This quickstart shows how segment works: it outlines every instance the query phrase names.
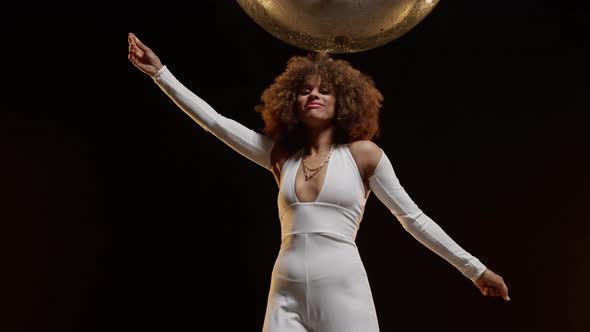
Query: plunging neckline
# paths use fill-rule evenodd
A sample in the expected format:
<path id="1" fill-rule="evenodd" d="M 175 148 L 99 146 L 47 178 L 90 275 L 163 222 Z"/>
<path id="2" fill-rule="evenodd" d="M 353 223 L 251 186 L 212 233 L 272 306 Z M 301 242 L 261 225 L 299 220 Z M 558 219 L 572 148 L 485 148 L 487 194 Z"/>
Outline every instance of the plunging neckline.
<path id="1" fill-rule="evenodd" d="M 317 195 L 313 201 L 301 201 L 298 196 L 296 188 L 297 180 L 297 176 L 301 167 L 304 150 L 302 147 L 299 152 L 295 169 L 295 173 L 293 179 L 293 193 L 296 203 L 305 204 L 310 204 L 317 203 L 320 197 L 323 192 L 329 175 L 331 160 L 329 160 L 325 166 L 326 170 L 324 176 L 320 185 L 320 189 Z M 338 148 L 338 144 L 334 146 L 334 152 Z"/>

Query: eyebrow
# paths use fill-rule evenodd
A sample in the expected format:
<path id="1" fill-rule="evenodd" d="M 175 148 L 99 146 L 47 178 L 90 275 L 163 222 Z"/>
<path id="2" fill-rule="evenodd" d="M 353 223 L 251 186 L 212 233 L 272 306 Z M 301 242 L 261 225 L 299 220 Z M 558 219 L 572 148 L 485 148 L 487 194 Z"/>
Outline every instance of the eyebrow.
<path id="1" fill-rule="evenodd" d="M 333 85 L 328 83 L 321 83 L 319 87 L 321 89 L 332 89 L 333 87 Z M 312 86 L 313 85 L 308 83 L 304 83 L 302 84 L 301 84 L 300 88 L 311 88 Z"/>

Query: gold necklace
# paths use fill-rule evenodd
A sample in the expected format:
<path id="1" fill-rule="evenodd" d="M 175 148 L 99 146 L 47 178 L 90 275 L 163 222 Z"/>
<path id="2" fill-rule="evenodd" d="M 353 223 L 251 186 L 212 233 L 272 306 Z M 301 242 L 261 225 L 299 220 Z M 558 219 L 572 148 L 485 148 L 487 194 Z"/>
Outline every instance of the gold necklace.
<path id="1" fill-rule="evenodd" d="M 321 169 L 326 165 L 329 160 L 332 153 L 333 152 L 334 144 L 332 144 L 329 149 L 328 155 L 327 156 L 325 160 L 316 168 L 312 168 L 308 166 L 305 160 L 305 157 L 302 158 L 304 176 L 306 181 L 308 180 L 317 174 L 318 174 Z"/>

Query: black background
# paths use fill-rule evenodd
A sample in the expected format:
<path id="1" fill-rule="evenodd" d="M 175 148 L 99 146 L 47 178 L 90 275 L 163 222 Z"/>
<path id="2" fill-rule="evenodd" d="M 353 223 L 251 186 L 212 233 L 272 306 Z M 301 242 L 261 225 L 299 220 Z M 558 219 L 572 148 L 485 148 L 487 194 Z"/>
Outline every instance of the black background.
<path id="1" fill-rule="evenodd" d="M 0 175 L 3 278 L 3 331 L 261 331 L 270 274 L 281 240 L 276 204 L 277 186 L 271 174 L 242 157 L 203 130 L 171 102 L 148 77 L 127 60 L 127 32 L 133 32 L 159 55 L 163 62 L 184 83 L 224 115 L 260 132 L 263 122 L 253 110 L 263 89 L 282 71 L 289 57 L 307 52 L 285 44 L 257 26 L 234 1 L 19 3 L 3 9 L 2 34 L 3 87 L 0 105 Z M 420 207 L 460 244 L 505 279 L 510 289 L 511 302 L 483 297 L 468 279 L 412 238 L 372 194 L 356 241 L 369 275 L 382 331 L 587 331 L 589 327 L 589 178 L 588 95 L 590 10 L 579 2 L 526 0 L 507 2 L 441 1 L 427 18 L 403 37 L 384 46 L 358 53 L 339 55 L 373 78 L 385 97 L 382 118 L 383 135 L 376 141 L 388 154 L 403 185 Z"/>

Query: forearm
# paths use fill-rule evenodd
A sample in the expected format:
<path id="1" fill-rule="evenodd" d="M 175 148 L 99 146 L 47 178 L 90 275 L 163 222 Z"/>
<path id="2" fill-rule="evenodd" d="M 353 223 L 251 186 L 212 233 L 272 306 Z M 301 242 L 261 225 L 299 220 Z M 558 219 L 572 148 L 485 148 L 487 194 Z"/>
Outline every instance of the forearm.
<path id="1" fill-rule="evenodd" d="M 412 200 L 401 185 L 387 156 L 384 152 L 373 176 L 369 178 L 369 182 L 371 189 L 383 204 L 393 213 L 404 228 L 407 231 L 416 239 L 428 248 L 457 268 L 460 272 L 471 280 L 475 280 L 485 271 L 486 267 L 478 259 L 462 248 L 447 234 L 443 231 L 441 227 L 425 214 L 421 210 Z"/>
<path id="2" fill-rule="evenodd" d="M 181 109 L 204 129 L 208 132 L 210 132 L 236 151 L 244 156 L 271 171 L 270 152 L 274 144 L 270 137 L 258 133 L 229 118 L 225 117 L 218 113 L 207 103 L 187 88 L 175 78 L 165 65 L 152 77 L 154 81 L 174 102 L 177 106 Z"/>
<path id="3" fill-rule="evenodd" d="M 423 213 L 415 218 L 405 218 L 400 221 L 405 230 L 409 232 L 412 236 L 425 246 L 446 260 L 458 269 L 464 275 L 470 279 L 475 280 L 485 271 L 486 267 L 475 257 L 461 247 L 448 235 L 444 232 L 442 228 L 429 217 Z"/>

